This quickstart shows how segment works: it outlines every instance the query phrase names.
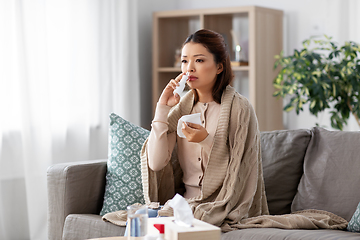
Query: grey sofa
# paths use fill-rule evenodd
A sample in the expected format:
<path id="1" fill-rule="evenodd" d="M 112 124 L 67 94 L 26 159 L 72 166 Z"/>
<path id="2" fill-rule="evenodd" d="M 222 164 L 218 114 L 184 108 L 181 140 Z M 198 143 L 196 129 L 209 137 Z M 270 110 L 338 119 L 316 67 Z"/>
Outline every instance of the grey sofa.
<path id="1" fill-rule="evenodd" d="M 312 208 L 330 211 L 344 218 L 349 221 L 360 199 L 360 180 L 359 176 L 360 162 L 360 132 L 334 132 L 319 128 L 310 129 L 288 130 L 261 132 L 262 155 L 265 185 L 270 214 L 287 214 L 293 211 Z M 105 188 L 106 159 L 94 161 L 79 162 L 64 164 L 57 164 L 49 168 L 47 173 L 48 189 L 48 239 L 53 240 L 70 240 L 114 236 L 123 236 L 125 229 L 103 221 L 99 215 L 102 205 Z M 238 230 L 222 234 L 222 240 L 259 239 L 312 239 L 360 239 L 360 233 L 355 233 L 344 230 L 291 230 L 270 228 L 262 229 L 250 229 Z"/>

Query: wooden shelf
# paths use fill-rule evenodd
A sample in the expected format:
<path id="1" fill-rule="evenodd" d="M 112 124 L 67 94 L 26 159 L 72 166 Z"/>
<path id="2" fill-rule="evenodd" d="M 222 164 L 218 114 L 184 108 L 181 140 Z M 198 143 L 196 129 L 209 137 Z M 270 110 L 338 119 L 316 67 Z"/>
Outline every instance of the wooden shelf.
<path id="1" fill-rule="evenodd" d="M 181 69 L 177 67 L 160 67 L 159 69 L 158 67 L 158 72 L 176 72 L 174 73 L 178 72 L 181 72 Z"/>
<path id="2" fill-rule="evenodd" d="M 234 46 L 231 33 L 233 29 L 239 35 L 238 38 L 242 47 L 241 60 L 248 62 L 248 66 L 233 66 L 232 68 L 235 76 L 233 84 L 237 91 L 248 98 L 252 104 L 258 117 L 259 125 L 261 131 L 267 131 L 279 129 L 283 129 L 282 110 L 282 100 L 272 96 L 275 90 L 272 85 L 273 80 L 278 73 L 273 68 L 275 60 L 274 56 L 280 53 L 283 47 L 282 38 L 283 40 L 283 12 L 279 10 L 253 6 L 248 6 L 244 7 L 219 8 L 211 9 L 200 9 L 165 11 L 157 12 L 153 14 L 153 77 L 152 81 L 153 91 L 153 109 L 155 109 L 156 104 L 163 89 L 171 78 L 175 78 L 181 71 L 180 67 L 174 67 L 176 49 L 180 49 L 187 36 L 202 28 L 213 30 L 223 35 L 229 49 L 228 48 L 232 62 L 235 58 Z"/>
<path id="3" fill-rule="evenodd" d="M 235 71 L 249 71 L 249 66 L 236 66 L 234 67 L 233 65 L 232 70 Z"/>

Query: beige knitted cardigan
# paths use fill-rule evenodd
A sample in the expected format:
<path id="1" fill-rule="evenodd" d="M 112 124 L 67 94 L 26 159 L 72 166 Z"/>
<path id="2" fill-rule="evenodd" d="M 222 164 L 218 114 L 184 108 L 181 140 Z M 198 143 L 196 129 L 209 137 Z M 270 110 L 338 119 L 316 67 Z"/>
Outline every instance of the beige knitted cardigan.
<path id="1" fill-rule="evenodd" d="M 221 227 L 224 232 L 242 228 L 257 227 L 302 228 L 345 228 L 347 222 L 342 218 L 327 212 L 314 210 L 293 214 L 278 216 L 269 216 L 262 173 L 260 141 L 260 134 L 255 113 L 248 100 L 236 92 L 232 87 L 228 86 L 222 95 L 220 114 L 212 148 L 209 155 L 209 161 L 204 173 L 200 197 L 187 199 L 195 218 L 199 219 L 217 226 Z M 174 151 L 172 159 L 162 171 L 154 172 L 148 167 L 147 152 L 147 140 L 142 148 L 141 159 L 142 179 L 145 202 L 151 206 L 156 202 L 166 205 L 158 212 L 159 216 L 172 216 L 173 212 L 166 202 L 178 192 L 182 192 L 183 185 L 181 180 L 182 172 L 176 157 L 176 148 Z M 193 106 L 193 94 L 189 91 L 170 112 L 168 118 L 169 132 L 175 132 L 178 120 L 182 115 L 190 114 Z M 126 212 L 120 211 L 107 214 L 102 219 L 118 225 L 124 225 L 126 220 Z"/>

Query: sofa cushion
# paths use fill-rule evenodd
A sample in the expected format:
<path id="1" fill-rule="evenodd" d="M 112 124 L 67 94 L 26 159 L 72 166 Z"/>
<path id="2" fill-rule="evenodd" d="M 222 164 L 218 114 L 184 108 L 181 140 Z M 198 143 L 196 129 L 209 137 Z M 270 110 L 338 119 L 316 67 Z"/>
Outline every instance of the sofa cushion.
<path id="1" fill-rule="evenodd" d="M 349 222 L 360 199 L 360 193 L 359 189 L 360 183 L 359 171 L 360 167 L 359 149 L 360 143 L 360 132 L 338 131 L 330 131 L 317 127 L 312 129 L 313 135 L 306 153 L 304 161 L 304 174 L 299 184 L 298 191 L 294 199 L 292 206 L 292 211 L 296 211 L 306 209 L 317 209 L 331 212 L 344 218 Z"/>
<path id="2" fill-rule="evenodd" d="M 258 240 L 262 239 L 273 240 L 319 240 L 340 239 L 353 240 L 360 239 L 360 233 L 353 233 L 345 231 L 339 230 L 322 229 L 316 230 L 309 230 L 287 229 L 265 228 L 255 228 L 251 229 L 247 229 L 237 230 L 226 233 L 222 235 L 221 240 Z"/>
<path id="3" fill-rule="evenodd" d="M 356 232 L 360 232 L 360 203 L 359 203 L 356 210 L 351 219 L 347 227 L 348 231 Z"/>
<path id="4" fill-rule="evenodd" d="M 109 141 L 109 153 L 107 165 L 106 181 L 103 208 L 99 214 L 103 216 L 107 213 L 126 209 L 126 207 L 135 203 L 145 204 L 143 196 L 140 160 L 140 153 L 142 146 L 149 134 L 149 131 L 133 124 L 125 120 L 116 114 L 112 113 L 110 116 Z"/>
<path id="5" fill-rule="evenodd" d="M 74 240 L 95 238 L 108 237 L 119 236 L 123 236 L 125 232 L 125 227 L 121 227 L 107 222 L 103 221 L 101 216 L 92 214 L 69 214 L 65 220 L 63 232 L 63 236 L 62 240 Z"/>
<path id="6" fill-rule="evenodd" d="M 279 214 L 288 214 L 291 210 L 291 204 L 296 193 L 299 182 L 303 172 L 303 162 L 306 150 L 311 137 L 311 130 L 278 130 L 280 131 L 262 132 L 261 135 L 261 142 L 263 171 L 266 193 L 270 214 L 274 215 Z"/>

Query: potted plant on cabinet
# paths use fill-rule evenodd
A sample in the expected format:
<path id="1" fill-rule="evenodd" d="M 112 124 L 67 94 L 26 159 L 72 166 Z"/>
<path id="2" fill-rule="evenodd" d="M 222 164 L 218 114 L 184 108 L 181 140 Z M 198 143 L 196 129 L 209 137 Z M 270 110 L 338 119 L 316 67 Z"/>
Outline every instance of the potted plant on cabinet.
<path id="1" fill-rule="evenodd" d="M 290 96 L 290 102 L 284 107 L 284 111 L 290 111 L 295 108 L 297 114 L 303 110 L 304 103 L 309 103 L 309 109 L 310 113 L 316 116 L 326 109 L 330 109 L 331 119 L 331 127 L 342 130 L 350 116 L 351 113 L 355 118 L 360 128 L 360 45 L 354 42 L 346 42 L 342 47 L 331 41 L 330 37 L 325 36 L 325 40 L 314 37 L 303 41 L 303 49 L 294 51 L 293 55 L 285 57 L 282 52 L 274 58 L 277 59 L 275 63 L 274 68 L 281 66 L 279 73 L 273 82 L 274 87 L 278 89 L 273 96 L 282 97 Z"/>

